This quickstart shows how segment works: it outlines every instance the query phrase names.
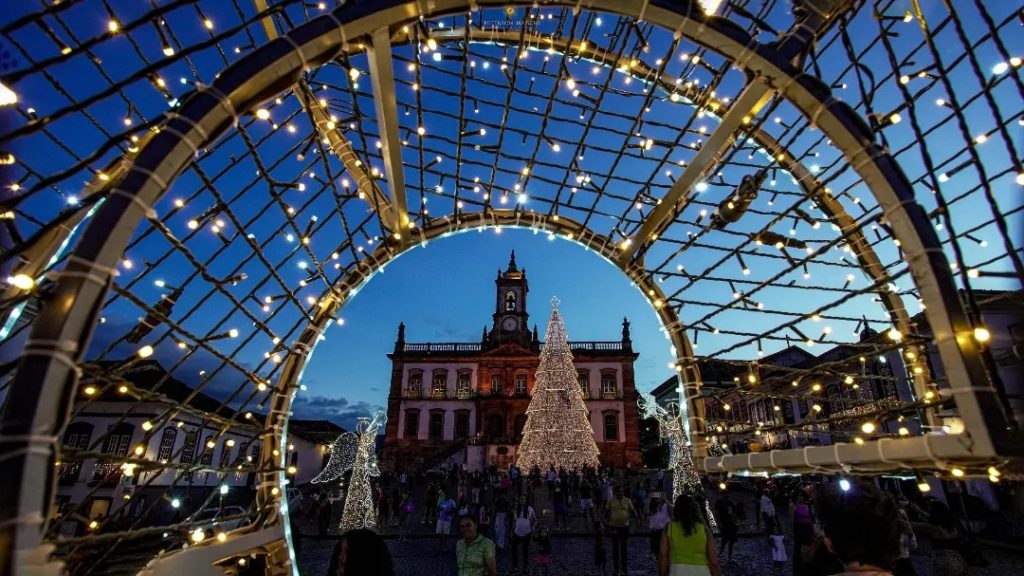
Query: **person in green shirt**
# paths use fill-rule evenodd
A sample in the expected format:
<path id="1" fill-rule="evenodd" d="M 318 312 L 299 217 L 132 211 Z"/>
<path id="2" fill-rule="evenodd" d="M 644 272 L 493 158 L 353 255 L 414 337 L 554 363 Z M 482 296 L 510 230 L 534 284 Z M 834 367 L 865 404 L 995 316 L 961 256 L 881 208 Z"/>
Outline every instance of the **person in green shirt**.
<path id="1" fill-rule="evenodd" d="M 659 560 L 659 576 L 720 576 L 717 549 L 706 525 L 698 503 L 692 495 L 683 493 L 677 497 L 672 510 L 672 520 L 665 528 L 662 536 Z"/>
<path id="2" fill-rule="evenodd" d="M 622 487 L 618 484 L 614 489 L 613 496 L 606 505 L 606 513 L 607 525 L 611 528 L 612 538 L 613 574 L 626 574 L 628 565 L 627 558 L 628 540 L 630 521 L 634 508 L 631 500 L 624 496 Z"/>
<path id="3" fill-rule="evenodd" d="M 465 516 L 459 520 L 459 527 L 462 538 L 458 542 L 456 546 L 457 576 L 497 576 L 496 565 L 495 545 L 491 540 L 479 534 L 477 524 L 474 518 L 470 516 Z"/>

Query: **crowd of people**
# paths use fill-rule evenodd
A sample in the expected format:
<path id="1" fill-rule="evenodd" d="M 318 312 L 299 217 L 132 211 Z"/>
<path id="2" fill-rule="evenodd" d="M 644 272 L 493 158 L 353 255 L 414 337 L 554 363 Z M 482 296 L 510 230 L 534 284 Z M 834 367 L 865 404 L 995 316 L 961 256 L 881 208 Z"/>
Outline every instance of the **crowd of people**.
<path id="1" fill-rule="evenodd" d="M 919 533 L 926 533 L 935 550 L 933 576 L 963 576 L 971 559 L 963 529 L 942 502 L 931 501 L 926 510 L 877 488 L 871 481 L 784 485 L 768 483 L 757 488 L 753 498 L 743 490 L 704 490 L 713 496 L 709 503 L 703 494 L 683 494 L 672 501 L 670 482 L 663 472 L 641 475 L 605 468 L 574 471 L 559 469 L 521 471 L 514 466 L 504 471 L 493 468 L 471 474 L 456 468 L 439 475 L 400 473 L 381 477 L 377 506 L 379 529 L 396 530 L 399 540 L 432 528 L 440 555 L 452 554 L 458 576 L 497 576 L 497 555 L 506 553 L 511 574 L 553 575 L 552 534 L 558 533 L 591 539 L 593 546 L 593 573 L 605 576 L 625 575 L 630 568 L 628 538 L 647 531 L 660 576 L 720 576 L 719 550 L 725 563 L 731 565 L 741 526 L 764 542 L 756 548 L 763 554 L 765 570 L 781 576 L 791 564 L 793 576 L 825 576 L 836 574 L 916 576 L 910 555 Z M 393 574 L 386 546 L 372 530 L 360 530 L 343 534 L 328 574 Z M 312 506 L 322 533 L 327 533 L 324 520 L 329 498 L 322 498 Z M 357 543 L 358 555 L 348 552 Z"/>

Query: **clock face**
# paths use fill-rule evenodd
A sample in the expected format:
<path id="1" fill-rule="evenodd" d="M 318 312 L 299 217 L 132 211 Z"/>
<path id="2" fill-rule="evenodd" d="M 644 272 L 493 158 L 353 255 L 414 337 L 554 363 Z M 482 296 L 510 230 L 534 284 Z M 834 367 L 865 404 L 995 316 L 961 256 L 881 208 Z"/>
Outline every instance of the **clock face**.
<path id="1" fill-rule="evenodd" d="M 514 318 L 509 317 L 504 319 L 502 323 L 503 329 L 507 331 L 515 331 L 518 326 L 518 321 Z"/>

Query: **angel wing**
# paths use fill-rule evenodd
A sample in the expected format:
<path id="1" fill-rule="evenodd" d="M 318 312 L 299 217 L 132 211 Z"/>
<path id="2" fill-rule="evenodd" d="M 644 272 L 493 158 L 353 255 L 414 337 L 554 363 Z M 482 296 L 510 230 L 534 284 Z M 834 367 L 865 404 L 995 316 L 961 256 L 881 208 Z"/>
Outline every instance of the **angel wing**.
<path id="1" fill-rule="evenodd" d="M 320 483 L 329 482 L 337 479 L 353 466 L 359 447 L 359 436 L 352 432 L 344 432 L 332 443 L 330 459 L 324 468 L 316 477 L 312 479 L 312 483 Z"/>

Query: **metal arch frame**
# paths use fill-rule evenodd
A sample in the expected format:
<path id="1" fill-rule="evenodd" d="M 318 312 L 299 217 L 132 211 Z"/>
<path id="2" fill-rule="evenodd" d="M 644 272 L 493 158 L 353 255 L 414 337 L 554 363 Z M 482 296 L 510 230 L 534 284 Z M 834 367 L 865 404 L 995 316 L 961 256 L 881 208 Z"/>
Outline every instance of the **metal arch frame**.
<path id="1" fill-rule="evenodd" d="M 3 456 L 18 473 L 0 476 L 0 565 L 18 572 L 40 568 L 47 554 L 42 541 L 44 516 L 54 489 L 55 434 L 63 428 L 77 383 L 76 368 L 91 336 L 117 261 L 142 217 L 152 213 L 150 208 L 203 144 L 226 130 L 241 112 L 296 83 L 304 67 L 320 65 L 336 56 L 349 38 L 368 34 L 392 23 L 505 3 L 496 1 L 434 0 L 425 15 L 419 2 L 395 1 L 383 4 L 347 6 L 295 28 L 283 38 L 269 42 L 227 69 L 213 84 L 192 96 L 138 155 L 83 234 L 56 285 L 55 293 L 36 319 L 8 398 L 9 408 L 3 415 Z M 706 19 L 688 5 L 685 15 L 661 0 L 638 9 L 610 0 L 591 0 L 587 8 L 638 17 L 685 35 L 764 79 L 818 125 L 839 148 L 876 197 L 904 249 L 916 284 L 927 306 L 925 310 L 969 435 L 890 440 L 890 457 L 942 464 L 941 460 L 990 461 L 997 457 L 996 445 L 982 411 L 995 406 L 996 398 L 984 386 L 985 374 L 943 252 L 924 210 L 913 201 L 912 187 L 891 156 L 871 141 L 858 116 L 849 106 L 830 98 L 826 89 L 738 29 L 719 19 Z M 804 466 L 797 466 L 797 451 L 700 459 L 702 467 L 725 470 L 786 468 L 795 469 L 886 462 L 883 440 L 859 446 L 818 447 L 802 451 Z M 310 349 L 302 340 L 317 337 L 316 326 L 310 326 L 295 344 L 273 399 L 264 446 L 280 446 L 298 374 Z M 243 534 L 254 534 L 277 520 L 283 476 L 281 471 L 261 473 L 258 494 L 261 518 Z M 272 450 L 266 450 L 263 468 L 278 468 Z M 632 267 L 625 273 L 642 287 L 646 285 Z M 410 247 L 412 240 L 403 234 L 399 252 Z M 680 327 L 667 325 L 675 342 Z M 681 335 L 684 355 L 693 356 Z M 320 318 L 339 303 L 323 307 Z M 925 457 L 916 451 L 923 445 Z"/>

